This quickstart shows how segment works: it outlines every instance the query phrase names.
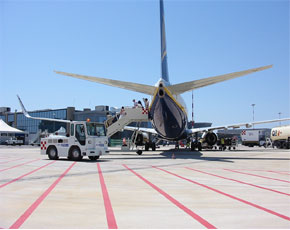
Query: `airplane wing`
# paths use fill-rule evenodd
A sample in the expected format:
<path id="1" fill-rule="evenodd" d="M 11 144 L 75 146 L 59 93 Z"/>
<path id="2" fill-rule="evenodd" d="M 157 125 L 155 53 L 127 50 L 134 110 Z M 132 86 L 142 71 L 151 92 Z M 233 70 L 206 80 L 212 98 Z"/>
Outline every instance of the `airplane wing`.
<path id="1" fill-rule="evenodd" d="M 146 128 L 138 127 L 140 128 L 136 127 L 126 126 L 123 128 L 126 130 L 134 131 L 138 130 L 142 132 L 145 132 L 153 134 L 158 135 L 158 134 L 155 129 L 151 128 Z"/>
<path id="2" fill-rule="evenodd" d="M 154 95 L 154 94 L 156 87 L 148 85 L 130 82 L 115 80 L 89 76 L 76 74 L 63 72 L 59 71 L 54 71 L 55 73 L 63 75 L 81 79 L 90 81 L 98 83 L 121 88 L 146 94 L 150 95 Z"/>
<path id="3" fill-rule="evenodd" d="M 205 78 L 198 80 L 191 81 L 178 84 L 176 84 L 168 86 L 168 89 L 173 93 L 177 95 L 185 92 L 203 87 L 210 85 L 239 77 L 256 72 L 271 68 L 274 65 L 268 65 L 266 66 L 260 67 L 242 71 L 227 74 L 211 77 Z"/>
<path id="4" fill-rule="evenodd" d="M 246 128 L 250 128 L 254 125 L 269 123 L 277 122 L 286 121 L 290 120 L 290 118 L 284 118 L 282 119 L 278 119 L 262 121 L 252 122 L 248 122 L 236 124 L 229 125 L 223 126 L 210 127 L 200 128 L 196 128 L 187 130 L 188 132 L 188 134 L 192 134 L 200 132 L 205 132 L 217 130 L 222 129 L 229 129 L 233 128 L 234 129 L 242 127 L 240 126 L 245 126 Z"/>
<path id="5" fill-rule="evenodd" d="M 41 120 L 52 121 L 57 122 L 70 123 L 70 121 L 68 120 L 55 119 L 49 118 L 33 117 L 30 116 L 26 110 L 19 96 L 17 95 L 20 105 L 22 109 L 22 111 L 25 116 L 26 117 L 32 119 Z"/>

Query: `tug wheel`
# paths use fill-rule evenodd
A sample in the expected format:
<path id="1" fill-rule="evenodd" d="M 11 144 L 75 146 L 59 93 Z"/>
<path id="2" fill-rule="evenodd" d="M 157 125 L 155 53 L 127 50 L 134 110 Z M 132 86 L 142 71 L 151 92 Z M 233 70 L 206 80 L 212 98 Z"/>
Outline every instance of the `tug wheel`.
<path id="1" fill-rule="evenodd" d="M 70 152 L 70 159 L 74 161 L 78 161 L 82 160 L 83 157 L 82 157 L 80 149 L 77 147 L 72 147 L 72 148 Z"/>
<path id="2" fill-rule="evenodd" d="M 58 153 L 56 147 L 54 146 L 50 146 L 47 150 L 47 154 L 49 158 L 49 159 L 53 160 L 57 160 L 59 157 L 58 158 Z"/>

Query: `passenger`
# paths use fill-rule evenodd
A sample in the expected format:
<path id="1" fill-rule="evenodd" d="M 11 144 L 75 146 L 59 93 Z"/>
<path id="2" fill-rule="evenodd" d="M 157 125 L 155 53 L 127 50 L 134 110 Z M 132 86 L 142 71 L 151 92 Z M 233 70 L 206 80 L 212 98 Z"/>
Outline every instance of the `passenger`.
<path id="1" fill-rule="evenodd" d="M 145 107 L 148 111 L 149 107 L 149 100 L 147 98 L 143 98 L 144 103 L 145 105 Z"/>
<path id="2" fill-rule="evenodd" d="M 138 107 L 143 108 L 142 102 L 139 100 L 137 106 Z"/>
<path id="3" fill-rule="evenodd" d="M 120 115 L 118 114 L 116 114 L 113 118 L 112 123 L 114 123 L 118 120 Z"/>
<path id="4" fill-rule="evenodd" d="M 133 100 L 133 108 L 135 108 L 139 105 L 138 104 L 134 98 Z"/>
<path id="5" fill-rule="evenodd" d="M 121 119 L 124 115 L 125 117 L 126 113 L 124 108 L 123 105 L 120 111 L 120 115 L 119 119 Z"/>

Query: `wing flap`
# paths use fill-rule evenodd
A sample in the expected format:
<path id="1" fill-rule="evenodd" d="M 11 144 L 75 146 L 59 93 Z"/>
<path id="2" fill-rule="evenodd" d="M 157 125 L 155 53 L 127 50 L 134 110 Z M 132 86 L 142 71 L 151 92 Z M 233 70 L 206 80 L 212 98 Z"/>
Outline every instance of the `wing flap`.
<path id="1" fill-rule="evenodd" d="M 256 72 L 271 68 L 274 65 L 266 65 L 268 66 L 264 66 L 256 68 L 246 70 L 227 74 L 211 77 L 205 78 L 198 80 L 191 81 L 178 84 L 173 84 L 175 85 L 168 86 L 169 90 L 175 94 L 181 94 L 185 92 L 203 87 L 221 82 L 232 79 L 250 74 Z"/>
<path id="2" fill-rule="evenodd" d="M 89 76 L 76 74 L 63 72 L 59 71 L 53 71 L 58 74 L 76 78 L 80 79 L 94 82 L 111 86 L 121 88 L 146 94 L 151 95 L 153 95 L 155 91 L 155 87 L 153 86 L 142 84 L 135 83 L 131 82 L 121 81 L 109 79 L 102 78 Z"/>

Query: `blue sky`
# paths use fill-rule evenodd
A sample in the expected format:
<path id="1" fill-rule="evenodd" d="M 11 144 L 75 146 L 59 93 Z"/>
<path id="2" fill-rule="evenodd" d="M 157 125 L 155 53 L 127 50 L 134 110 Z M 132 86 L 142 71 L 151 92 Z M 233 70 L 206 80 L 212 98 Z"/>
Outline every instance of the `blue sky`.
<path id="1" fill-rule="evenodd" d="M 54 74 L 54 70 L 154 85 L 160 77 L 160 52 L 159 1 L 132 0 L 74 1 L 0 1 L 0 107 L 5 106 L 21 110 L 15 94 L 19 94 L 28 110 L 45 109 L 50 108 L 54 109 L 73 106 L 77 109 L 92 108 L 96 105 L 106 105 L 115 106 L 132 105 L 132 98 L 141 99 L 147 95 Z M 196 121 L 212 121 L 214 126 L 248 121 L 252 121 L 252 103 L 256 104 L 255 109 L 255 120 L 278 119 L 278 113 L 282 112 L 282 117 L 290 117 L 289 64 L 289 1 L 197 1 L 193 0 L 183 1 L 164 1 L 169 75 L 171 83 L 178 83 L 273 64 L 273 68 L 268 70 L 203 88 L 194 91 L 194 116 Z M 191 92 L 183 94 L 191 119 Z"/>

